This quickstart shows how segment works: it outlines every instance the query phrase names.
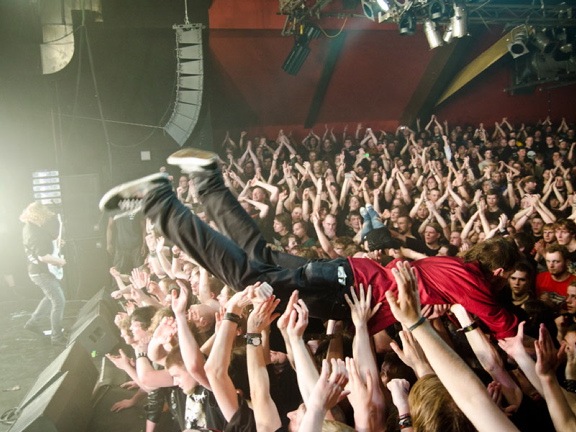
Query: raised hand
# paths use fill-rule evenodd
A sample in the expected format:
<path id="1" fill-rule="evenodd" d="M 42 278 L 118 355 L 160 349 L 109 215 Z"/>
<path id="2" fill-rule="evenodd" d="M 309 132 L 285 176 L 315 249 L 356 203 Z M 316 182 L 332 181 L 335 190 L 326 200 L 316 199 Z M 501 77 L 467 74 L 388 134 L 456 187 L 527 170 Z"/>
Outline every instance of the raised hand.
<path id="1" fill-rule="evenodd" d="M 419 378 L 427 373 L 433 373 L 431 366 L 430 366 L 422 349 L 419 344 L 410 331 L 403 330 L 399 332 L 402 343 L 402 350 L 396 342 L 391 342 L 390 346 L 393 350 L 403 362 L 414 370 Z"/>
<path id="2" fill-rule="evenodd" d="M 561 346 L 560 350 L 556 350 L 551 337 L 547 329 L 544 324 L 540 324 L 539 335 L 539 340 L 535 341 L 535 347 L 537 359 L 536 366 L 536 372 L 540 377 L 553 376 L 560 362 L 560 357 L 563 353 L 566 347 L 566 344 Z"/>
<path id="3" fill-rule="evenodd" d="M 274 311 L 280 302 L 280 299 L 276 299 L 274 295 L 263 302 L 255 304 L 253 311 L 250 314 L 247 321 L 247 329 L 249 333 L 260 333 L 270 325 L 280 314 L 278 313 L 274 313 Z"/>
<path id="4" fill-rule="evenodd" d="M 407 262 L 398 262 L 397 267 L 392 270 L 393 274 L 398 286 L 398 296 L 397 298 L 391 290 L 386 291 L 386 298 L 390 306 L 391 311 L 396 319 L 407 327 L 410 327 L 419 321 L 422 317 L 420 307 L 420 300 L 417 281 L 414 271 Z"/>
<path id="5" fill-rule="evenodd" d="M 177 283 L 180 288 L 180 291 L 174 290 L 171 293 L 171 305 L 173 310 L 176 315 L 185 315 L 187 311 L 188 293 L 189 292 L 186 284 L 179 280 L 176 280 Z"/>
<path id="6" fill-rule="evenodd" d="M 346 293 L 345 295 L 345 299 L 349 306 L 351 311 L 352 320 L 355 326 L 357 327 L 365 325 L 372 316 L 378 311 L 381 306 L 381 302 L 377 304 L 371 309 L 371 302 L 372 286 L 369 285 L 365 296 L 364 288 L 361 283 L 359 286 L 359 299 L 353 287 L 350 288 L 351 299 Z"/>
<path id="7" fill-rule="evenodd" d="M 294 304 L 298 302 L 298 296 L 299 292 L 296 290 L 292 292 L 285 310 L 283 314 L 278 318 L 277 322 L 277 326 L 280 331 L 284 333 L 289 325 L 291 314 L 294 310 Z"/>
<path id="8" fill-rule="evenodd" d="M 144 272 L 138 268 L 134 268 L 131 273 L 131 275 L 129 279 L 134 289 L 142 289 L 147 287 L 150 279 L 149 273 Z"/>
<path id="9" fill-rule="evenodd" d="M 304 301 L 300 298 L 293 306 L 294 309 L 291 312 L 290 317 L 286 331 L 291 339 L 301 339 L 308 325 L 308 309 Z"/>
<path id="10" fill-rule="evenodd" d="M 171 317 L 164 317 L 160 322 L 158 326 L 154 332 L 152 338 L 162 345 L 167 344 L 171 342 L 173 337 L 177 334 L 177 329 L 175 320 Z"/>
<path id="11" fill-rule="evenodd" d="M 343 360 L 339 359 L 331 359 L 332 372 L 330 370 L 328 360 L 324 359 L 322 363 L 322 368 L 320 376 L 313 389 L 306 403 L 309 409 L 326 411 L 332 408 L 349 394 L 344 388 L 348 382 L 348 375 L 346 367 Z"/>

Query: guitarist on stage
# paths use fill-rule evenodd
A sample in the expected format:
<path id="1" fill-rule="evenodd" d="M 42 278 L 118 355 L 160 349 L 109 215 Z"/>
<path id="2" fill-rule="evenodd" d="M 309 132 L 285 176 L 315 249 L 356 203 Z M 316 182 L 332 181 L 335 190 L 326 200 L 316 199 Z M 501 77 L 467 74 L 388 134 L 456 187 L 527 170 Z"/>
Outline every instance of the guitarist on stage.
<path id="1" fill-rule="evenodd" d="M 26 207 L 20 217 L 20 221 L 24 223 L 23 234 L 23 240 L 28 266 L 28 271 L 30 278 L 43 292 L 44 296 L 24 328 L 35 333 L 43 335 L 40 323 L 44 317 L 50 316 L 51 326 L 51 340 L 53 345 L 66 345 L 66 339 L 62 332 L 62 322 L 65 303 L 66 299 L 59 282 L 62 276 L 62 267 L 67 263 L 59 254 L 60 233 L 56 240 L 48 229 L 48 223 L 55 215 L 45 206 L 38 203 L 32 203 Z"/>

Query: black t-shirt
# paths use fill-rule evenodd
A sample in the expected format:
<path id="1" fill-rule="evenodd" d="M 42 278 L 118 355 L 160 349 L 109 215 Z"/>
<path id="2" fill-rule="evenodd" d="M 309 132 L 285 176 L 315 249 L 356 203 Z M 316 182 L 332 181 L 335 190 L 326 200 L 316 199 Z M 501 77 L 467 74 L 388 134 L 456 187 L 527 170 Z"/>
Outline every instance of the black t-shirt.
<path id="1" fill-rule="evenodd" d="M 116 226 L 116 248 L 119 250 L 131 250 L 141 248 L 143 241 L 144 218 L 142 212 L 138 212 L 126 215 L 113 219 Z"/>
<path id="2" fill-rule="evenodd" d="M 36 274 L 49 273 L 48 265 L 39 261 L 39 257 L 52 254 L 54 250 L 53 238 L 49 232 L 41 227 L 32 223 L 25 223 L 23 230 L 23 242 L 25 251 L 27 258 L 27 268 L 29 274 Z"/>

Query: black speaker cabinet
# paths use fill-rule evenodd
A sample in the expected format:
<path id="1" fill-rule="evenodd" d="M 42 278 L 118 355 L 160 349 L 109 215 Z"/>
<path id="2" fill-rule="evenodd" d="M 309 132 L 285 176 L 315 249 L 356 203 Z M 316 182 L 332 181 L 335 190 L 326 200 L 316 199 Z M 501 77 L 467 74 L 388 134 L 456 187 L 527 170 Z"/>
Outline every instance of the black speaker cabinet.
<path id="1" fill-rule="evenodd" d="M 96 351 L 97 355 L 102 355 L 111 351 L 119 342 L 119 332 L 113 321 L 115 315 L 119 310 L 115 301 L 111 299 L 105 289 L 101 289 L 81 308 L 76 323 L 72 326 L 69 339 L 69 343 L 76 342 L 80 343 L 89 353 Z"/>
<path id="2" fill-rule="evenodd" d="M 85 430 L 92 415 L 92 395 L 98 376 L 98 372 L 86 350 L 79 344 L 72 344 L 67 347 L 39 376 L 19 407 L 19 416 L 8 432 L 81 432 Z"/>

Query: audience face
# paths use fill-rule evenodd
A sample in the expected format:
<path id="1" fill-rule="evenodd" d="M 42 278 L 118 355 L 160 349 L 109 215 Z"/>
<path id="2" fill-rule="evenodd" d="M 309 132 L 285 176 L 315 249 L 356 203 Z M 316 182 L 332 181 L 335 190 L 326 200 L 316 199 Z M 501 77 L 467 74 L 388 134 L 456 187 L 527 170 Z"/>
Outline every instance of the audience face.
<path id="1" fill-rule="evenodd" d="M 288 427 L 288 432 L 298 432 L 299 430 L 300 424 L 306 412 L 305 404 L 301 404 L 297 410 L 289 412 L 287 415 L 290 421 Z"/>
<path id="2" fill-rule="evenodd" d="M 545 254 L 546 263 L 548 270 L 552 276 L 561 277 L 566 273 L 567 269 L 566 260 L 562 256 L 561 252 L 554 252 L 550 253 Z"/>
<path id="3" fill-rule="evenodd" d="M 555 233 L 554 229 L 550 228 L 546 228 L 548 229 L 544 229 L 542 233 L 543 235 L 543 240 L 547 243 L 551 243 L 555 241 Z"/>
<path id="4" fill-rule="evenodd" d="M 279 221 L 276 219 L 274 219 L 273 225 L 273 229 L 275 233 L 282 233 L 286 231 L 286 227 Z"/>
<path id="5" fill-rule="evenodd" d="M 536 218 L 536 217 L 531 219 L 530 223 L 532 228 L 532 231 L 534 235 L 542 235 L 542 230 L 544 226 L 544 221 L 540 218 Z"/>
<path id="6" fill-rule="evenodd" d="M 330 214 L 326 216 L 322 222 L 323 229 L 326 235 L 330 237 L 330 236 L 334 236 L 336 235 L 336 231 L 337 223 L 336 218 L 332 215 Z"/>
<path id="7" fill-rule="evenodd" d="M 555 230 L 555 234 L 558 244 L 565 246 L 569 245 L 572 241 L 574 239 L 574 235 L 564 227 L 560 227 Z"/>
<path id="8" fill-rule="evenodd" d="M 300 222 L 298 222 L 293 225 L 293 233 L 302 239 L 306 234 L 306 232 L 303 226 Z"/>
<path id="9" fill-rule="evenodd" d="M 398 218 L 397 223 L 398 232 L 403 235 L 406 235 L 410 233 L 411 227 L 412 225 L 408 217 L 404 216 Z"/>
<path id="10" fill-rule="evenodd" d="M 181 176 L 179 179 L 178 186 L 183 189 L 186 190 L 188 189 L 188 181 L 189 181 L 188 177 L 184 176 Z"/>
<path id="11" fill-rule="evenodd" d="M 486 203 L 488 207 L 493 208 L 498 206 L 498 195 L 492 194 L 494 195 L 487 195 L 486 199 Z"/>
<path id="12" fill-rule="evenodd" d="M 303 218 L 302 208 L 300 207 L 296 207 L 292 210 L 291 215 L 293 223 L 295 223 L 301 221 Z"/>
<path id="13" fill-rule="evenodd" d="M 567 289 L 567 294 L 566 305 L 567 311 L 571 314 L 576 314 L 576 286 L 572 285 L 569 285 Z M 576 338 L 576 332 L 574 335 Z"/>
<path id="14" fill-rule="evenodd" d="M 433 245 L 438 242 L 441 236 L 441 234 L 436 231 L 433 227 L 427 226 L 424 231 L 424 239 L 426 244 L 429 245 Z"/>
<path id="15" fill-rule="evenodd" d="M 191 394 L 196 386 L 197 384 L 193 377 L 190 374 L 183 365 L 173 365 L 168 369 L 168 373 L 173 377 L 174 385 L 180 387 L 185 394 Z"/>
<path id="16" fill-rule="evenodd" d="M 220 306 L 221 307 L 225 307 L 230 297 L 230 289 L 225 285 L 220 292 L 217 297 L 218 302 Z"/>
<path id="17" fill-rule="evenodd" d="M 452 231 L 450 237 L 450 244 L 451 244 L 459 248 L 462 246 L 462 242 L 461 233 L 457 231 Z"/>
<path id="18" fill-rule="evenodd" d="M 143 328 L 143 323 L 142 323 L 138 321 L 132 321 L 130 327 L 130 331 L 132 332 L 133 336 L 135 342 L 138 342 L 148 337 L 149 336 L 149 332 Z"/>
<path id="19" fill-rule="evenodd" d="M 513 273 L 512 273 L 508 279 L 510 288 L 513 294 L 517 297 L 521 297 L 528 292 L 530 287 L 528 279 L 528 274 L 523 271 L 517 270 Z"/>
<path id="20" fill-rule="evenodd" d="M 252 200 L 262 203 L 266 202 L 266 194 L 262 188 L 257 187 L 253 189 L 252 194 Z"/>
<path id="21" fill-rule="evenodd" d="M 354 230 L 358 230 L 362 228 L 362 222 L 363 224 L 362 217 L 358 215 L 352 215 L 350 218 L 350 225 Z"/>

